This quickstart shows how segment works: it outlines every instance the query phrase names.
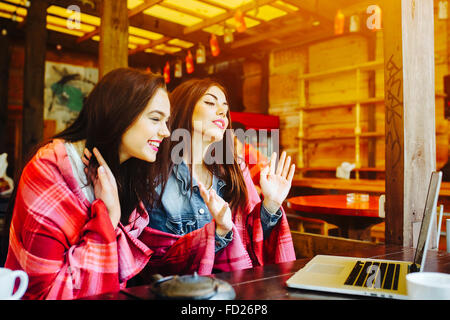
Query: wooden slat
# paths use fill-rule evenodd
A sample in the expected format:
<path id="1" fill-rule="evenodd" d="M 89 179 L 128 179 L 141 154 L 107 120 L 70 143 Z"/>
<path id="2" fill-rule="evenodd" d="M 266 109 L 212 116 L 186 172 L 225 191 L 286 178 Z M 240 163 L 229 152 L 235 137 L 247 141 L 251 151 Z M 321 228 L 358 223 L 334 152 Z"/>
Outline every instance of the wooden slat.
<path id="1" fill-rule="evenodd" d="M 300 78 L 303 79 L 317 79 L 331 76 L 332 75 L 348 72 L 354 71 L 357 69 L 361 69 L 359 70 L 364 71 L 373 70 L 378 68 L 382 68 L 383 64 L 383 61 L 368 61 L 370 62 L 366 62 L 349 66 L 341 67 L 321 72 L 312 73 L 306 74 L 301 75 Z"/>
<path id="2" fill-rule="evenodd" d="M 272 32 L 267 32 L 263 34 L 253 36 L 248 38 L 233 42 L 231 45 L 231 49 L 236 49 L 241 47 L 246 46 L 259 42 L 272 39 L 272 38 L 282 36 L 285 34 L 289 34 L 295 32 L 307 31 L 311 27 L 308 25 L 304 25 L 300 24 L 298 25 L 290 26 L 278 29 Z"/>
<path id="3" fill-rule="evenodd" d="M 236 10 L 240 10 L 244 13 L 255 8 L 255 2 L 251 2 L 241 6 L 236 9 L 232 10 L 212 18 L 206 20 L 192 26 L 185 27 L 183 33 L 188 34 L 198 30 L 200 30 L 215 24 L 219 23 L 235 16 Z M 276 1 L 274 0 L 259 0 L 257 3 L 258 6 L 262 6 Z"/>
<path id="4" fill-rule="evenodd" d="M 295 231 L 291 231 L 291 234 L 297 258 L 306 257 L 311 258 L 317 255 L 333 255 L 353 251 L 359 251 L 363 252 L 371 249 L 377 246 L 374 242 L 349 239 L 339 237 L 327 236 L 309 233 L 304 233 Z"/>
<path id="5" fill-rule="evenodd" d="M 128 18 L 131 18 L 140 13 L 157 4 L 163 1 L 164 0 L 145 0 L 142 4 L 130 10 L 128 10 Z M 80 43 L 87 40 L 100 33 L 100 28 L 96 28 L 96 29 L 89 33 L 77 39 L 77 43 Z"/>

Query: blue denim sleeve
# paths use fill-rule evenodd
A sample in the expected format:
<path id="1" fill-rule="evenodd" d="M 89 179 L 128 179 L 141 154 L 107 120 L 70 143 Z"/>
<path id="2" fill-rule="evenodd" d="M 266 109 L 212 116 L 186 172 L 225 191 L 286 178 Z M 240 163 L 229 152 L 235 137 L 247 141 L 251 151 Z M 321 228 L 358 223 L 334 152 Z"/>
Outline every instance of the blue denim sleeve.
<path id="1" fill-rule="evenodd" d="M 215 237 L 215 253 L 216 253 L 227 246 L 232 240 L 233 238 L 233 232 L 231 229 L 231 231 L 224 236 L 225 237 L 219 236 L 216 232 Z"/>
<path id="2" fill-rule="evenodd" d="M 273 214 L 269 213 L 262 203 L 261 205 L 261 220 L 263 231 L 263 235 L 264 239 L 268 238 L 272 229 L 278 222 L 282 215 L 281 207 L 276 213 Z"/>

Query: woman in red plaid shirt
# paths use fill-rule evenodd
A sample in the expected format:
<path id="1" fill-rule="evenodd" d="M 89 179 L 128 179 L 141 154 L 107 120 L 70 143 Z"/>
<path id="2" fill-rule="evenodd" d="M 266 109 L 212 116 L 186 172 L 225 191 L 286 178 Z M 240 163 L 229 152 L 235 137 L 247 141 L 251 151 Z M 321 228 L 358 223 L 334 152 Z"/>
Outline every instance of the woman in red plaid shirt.
<path id="1" fill-rule="evenodd" d="M 154 186 L 161 184 L 156 175 L 163 170 L 164 163 L 158 161 L 159 153 L 166 153 L 165 140 L 170 134 L 166 124 L 170 113 L 170 104 L 163 78 L 158 76 L 131 69 L 117 69 L 104 76 L 89 95 L 82 110 L 74 123 L 39 149 L 25 167 L 13 197 L 14 205 L 10 229 L 8 253 L 5 267 L 13 270 L 22 269 L 29 275 L 29 285 L 24 299 L 72 299 L 119 290 L 146 265 L 152 253 L 148 246 L 141 241 L 142 232 L 149 220 L 147 212 L 141 202 L 152 203 L 155 199 Z"/>

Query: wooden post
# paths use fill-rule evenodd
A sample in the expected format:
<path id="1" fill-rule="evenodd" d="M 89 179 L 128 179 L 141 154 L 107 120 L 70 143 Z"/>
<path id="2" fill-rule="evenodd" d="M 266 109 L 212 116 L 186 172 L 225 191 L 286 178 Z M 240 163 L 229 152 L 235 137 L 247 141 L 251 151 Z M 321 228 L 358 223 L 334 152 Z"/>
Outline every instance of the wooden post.
<path id="1" fill-rule="evenodd" d="M 368 168 L 376 168 L 376 147 L 377 137 L 369 137 L 368 140 Z M 366 110 L 367 110 L 368 126 L 368 132 L 376 132 L 376 102 L 371 104 L 367 105 Z M 376 33 L 370 32 L 367 38 L 368 48 L 368 61 L 374 61 L 377 59 L 376 54 Z M 368 70 L 368 98 L 376 98 L 376 70 Z M 368 172 L 369 179 L 376 179 L 376 172 Z"/>
<path id="2" fill-rule="evenodd" d="M 362 130 L 361 127 L 361 106 L 360 102 L 361 96 L 360 90 L 361 74 L 361 69 L 357 68 L 356 71 L 356 101 L 355 112 L 356 116 L 354 134 L 355 132 L 355 169 L 356 167 L 355 176 L 356 180 L 359 180 L 360 176 L 361 161 L 360 142 L 360 138 Z"/>
<path id="3" fill-rule="evenodd" d="M 384 62 L 386 121 L 385 125 L 386 139 L 386 242 L 412 247 L 417 237 L 413 233 L 413 225 L 421 222 L 431 172 L 436 169 L 435 124 L 435 101 L 433 1 L 403 0 L 399 1 L 385 0 L 382 7 L 384 31 Z"/>
<path id="4" fill-rule="evenodd" d="M 113 1 L 107 0 L 102 0 L 100 12 L 101 14 L 100 40 L 99 47 L 99 76 L 100 78 L 111 70 L 122 67 L 128 67 L 128 25 L 129 27 L 128 17 L 127 0 L 117 0 Z"/>
<path id="5" fill-rule="evenodd" d="M 9 69 L 11 53 L 10 45 L 9 36 L 7 32 L 7 28 L 0 25 L 0 48 L 3 48 L 0 51 L 0 154 L 6 151 L 6 142 L 8 109 L 8 91 L 9 73 Z M 11 161 L 13 155 L 9 155 L 9 161 Z"/>
<path id="6" fill-rule="evenodd" d="M 46 17 L 48 4 L 47 0 L 40 1 L 32 1 L 27 14 L 26 23 L 24 77 L 23 116 L 22 149 L 22 161 L 26 160 L 36 145 L 42 141 L 43 133 L 44 97 L 45 60 L 46 52 L 47 33 L 46 26 Z M 21 168 L 21 163 L 17 165 Z"/>

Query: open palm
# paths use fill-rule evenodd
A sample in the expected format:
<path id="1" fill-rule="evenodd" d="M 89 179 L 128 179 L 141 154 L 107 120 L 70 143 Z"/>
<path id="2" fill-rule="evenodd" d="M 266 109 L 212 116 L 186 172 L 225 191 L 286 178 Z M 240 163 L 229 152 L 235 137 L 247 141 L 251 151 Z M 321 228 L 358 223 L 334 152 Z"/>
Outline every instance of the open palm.
<path id="1" fill-rule="evenodd" d="M 268 166 L 264 167 L 260 174 L 260 179 L 261 191 L 264 197 L 264 204 L 269 211 L 276 212 L 286 198 L 290 190 L 292 181 L 295 171 L 295 164 L 291 165 L 291 159 L 290 155 L 286 160 L 286 152 L 283 151 L 279 161 L 278 166 L 276 166 L 276 160 L 277 154 L 273 153 L 270 160 L 270 164 Z"/>

